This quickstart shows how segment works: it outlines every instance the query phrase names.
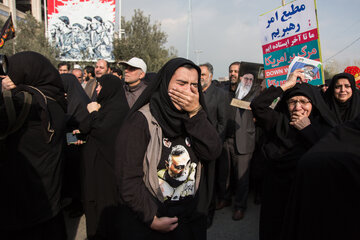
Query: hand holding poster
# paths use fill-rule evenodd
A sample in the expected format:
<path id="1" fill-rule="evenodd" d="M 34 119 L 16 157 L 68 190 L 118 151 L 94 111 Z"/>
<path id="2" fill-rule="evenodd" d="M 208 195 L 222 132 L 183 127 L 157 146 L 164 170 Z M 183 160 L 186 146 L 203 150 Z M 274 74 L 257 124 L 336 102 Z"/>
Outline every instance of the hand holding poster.
<path id="1" fill-rule="evenodd" d="M 304 70 L 305 80 L 307 82 L 309 82 L 319 77 L 321 66 L 322 65 L 321 62 L 297 56 L 297 57 L 294 58 L 289 67 L 286 79 L 287 78 L 289 77 L 290 73 L 294 72 L 296 69 L 300 69 Z"/>

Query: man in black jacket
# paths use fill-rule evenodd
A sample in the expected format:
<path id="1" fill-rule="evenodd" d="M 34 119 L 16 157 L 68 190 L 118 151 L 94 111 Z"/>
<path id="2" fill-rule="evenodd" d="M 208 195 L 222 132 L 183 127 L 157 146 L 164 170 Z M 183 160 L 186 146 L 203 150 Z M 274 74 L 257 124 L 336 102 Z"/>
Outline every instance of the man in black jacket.
<path id="1" fill-rule="evenodd" d="M 226 111 L 225 106 L 226 100 L 225 91 L 219 88 L 212 84 L 213 71 L 213 67 L 210 63 L 200 64 L 201 74 L 201 83 L 209 118 L 212 123 L 216 128 L 223 141 L 224 139 L 224 134 L 226 119 L 225 113 Z"/>
<path id="2" fill-rule="evenodd" d="M 222 141 L 224 141 L 226 125 L 226 94 L 224 90 L 212 84 L 213 70 L 213 66 L 209 63 L 205 63 L 200 65 L 201 73 L 201 84 L 206 105 L 208 112 L 208 117 L 213 125 L 216 129 Z M 209 207 L 208 220 L 207 224 L 209 228 L 211 226 L 215 210 L 215 194 L 213 194 L 213 199 Z M 215 183 L 216 179 L 212 179 L 212 185 L 216 184 Z M 213 167 L 213 171 L 215 174 L 215 161 Z M 212 188 L 215 189 L 215 187 Z"/>
<path id="3" fill-rule="evenodd" d="M 225 143 L 225 152 L 224 157 L 226 157 L 233 176 L 235 197 L 234 210 L 232 218 L 234 221 L 240 220 L 244 217 L 244 213 L 247 206 L 247 200 L 249 189 L 249 165 L 255 146 L 255 126 L 253 121 L 253 117 L 251 109 L 237 108 L 229 105 L 227 114 L 228 118 L 228 125 Z M 240 80 L 235 92 L 229 92 L 229 102 L 233 98 L 247 102 L 251 102 L 259 93 L 260 87 L 255 80 L 255 75 L 252 73 L 245 73 L 244 75 L 239 77 Z M 217 209 L 220 209 L 231 204 L 231 189 L 227 187 L 226 192 L 222 192 L 222 197 L 220 194 L 220 201 L 217 206 Z"/>

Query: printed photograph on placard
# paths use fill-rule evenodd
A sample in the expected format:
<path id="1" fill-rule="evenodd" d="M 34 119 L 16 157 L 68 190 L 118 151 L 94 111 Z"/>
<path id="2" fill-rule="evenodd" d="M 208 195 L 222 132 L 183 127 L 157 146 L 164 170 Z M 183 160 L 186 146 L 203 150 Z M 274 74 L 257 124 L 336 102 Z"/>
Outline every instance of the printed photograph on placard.
<path id="1" fill-rule="evenodd" d="M 305 79 L 310 81 L 316 79 L 318 75 L 319 71 L 321 67 L 321 62 L 305 58 L 301 57 L 295 57 L 289 66 L 289 70 L 287 76 L 288 79 L 290 73 L 295 71 L 296 69 L 300 69 L 304 70 Z"/>

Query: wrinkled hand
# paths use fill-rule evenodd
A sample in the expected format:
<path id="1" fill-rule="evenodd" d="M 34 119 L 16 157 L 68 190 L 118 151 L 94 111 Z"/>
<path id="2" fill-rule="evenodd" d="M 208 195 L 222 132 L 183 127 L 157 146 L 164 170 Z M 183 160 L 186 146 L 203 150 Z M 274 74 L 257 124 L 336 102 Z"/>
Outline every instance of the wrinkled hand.
<path id="1" fill-rule="evenodd" d="M 171 218 L 169 217 L 161 217 L 159 218 L 155 216 L 151 225 L 151 229 L 164 233 L 172 231 L 178 226 L 178 218 L 176 217 Z"/>
<path id="2" fill-rule="evenodd" d="M 16 86 L 12 81 L 9 76 L 1 75 L 0 78 L 2 78 L 2 88 L 3 92 L 5 90 L 10 90 L 16 88 Z"/>
<path id="3" fill-rule="evenodd" d="M 295 127 L 296 129 L 301 130 L 310 125 L 311 123 L 310 119 L 308 117 L 304 116 L 296 115 L 298 116 L 295 116 L 291 118 L 291 122 L 289 124 Z"/>
<path id="4" fill-rule="evenodd" d="M 169 95 L 172 101 L 181 107 L 181 109 L 187 112 L 191 112 L 199 108 L 200 103 L 199 102 L 199 95 L 197 87 L 190 85 L 191 92 L 190 90 L 190 92 L 175 88 L 169 90 Z"/>
<path id="5" fill-rule="evenodd" d="M 96 102 L 92 102 L 87 105 L 87 110 L 90 112 L 88 113 L 92 113 L 94 111 L 98 111 L 101 107 L 101 105 Z"/>
<path id="6" fill-rule="evenodd" d="M 290 115 L 290 122 L 293 122 L 299 120 L 300 118 L 307 117 L 302 113 L 301 113 L 298 111 L 293 111 L 295 112 L 291 112 Z"/>
<path id="7" fill-rule="evenodd" d="M 301 69 L 297 69 L 289 75 L 289 77 L 286 82 L 282 85 L 281 84 L 281 88 L 285 91 L 295 86 L 298 78 L 300 78 L 300 83 L 305 82 L 305 77 L 303 73 L 305 71 Z"/>

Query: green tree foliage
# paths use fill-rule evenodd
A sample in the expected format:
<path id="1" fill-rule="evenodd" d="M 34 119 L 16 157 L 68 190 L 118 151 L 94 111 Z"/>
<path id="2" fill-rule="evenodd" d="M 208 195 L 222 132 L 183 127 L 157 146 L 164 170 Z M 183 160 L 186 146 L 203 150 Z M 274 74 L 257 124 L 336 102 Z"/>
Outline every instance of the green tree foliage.
<path id="1" fill-rule="evenodd" d="M 17 52 L 28 51 L 34 51 L 40 53 L 45 56 L 56 66 L 58 62 L 56 59 L 58 53 L 55 48 L 51 46 L 45 36 L 45 31 L 44 22 L 38 22 L 30 13 L 26 13 L 26 16 L 24 20 L 17 20 L 17 26 L 15 30 L 15 38 L 12 39 L 5 42 L 4 47 L 0 51 L 3 54 L 10 56 Z M 0 24 L 1 28 L 4 25 L 5 21 L 0 19 Z"/>
<path id="2" fill-rule="evenodd" d="M 122 27 L 125 31 L 125 36 L 120 39 L 114 39 L 114 53 L 116 61 L 123 60 L 128 60 L 135 56 L 143 59 L 146 63 L 149 71 L 157 72 L 168 60 L 176 56 L 176 50 L 172 47 L 167 50 L 164 46 L 167 41 L 167 35 L 161 29 L 161 24 L 157 22 L 154 24 L 150 24 L 150 16 L 144 16 L 143 12 L 139 9 L 134 11 L 134 14 L 130 22 L 122 18 Z"/>

